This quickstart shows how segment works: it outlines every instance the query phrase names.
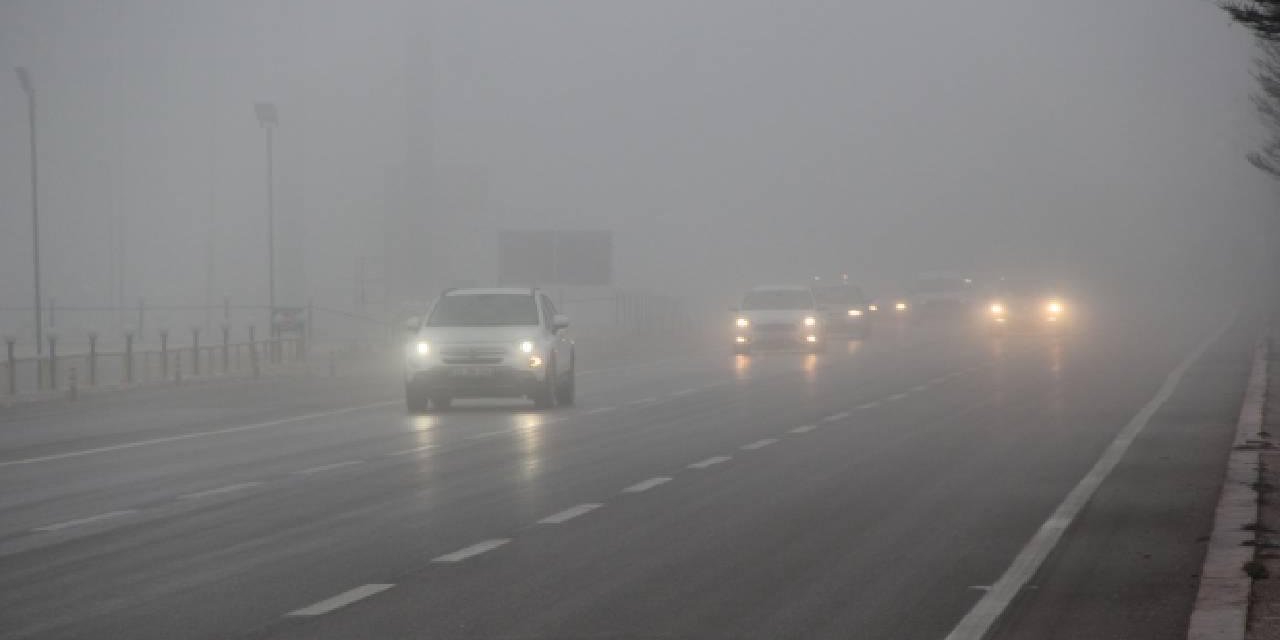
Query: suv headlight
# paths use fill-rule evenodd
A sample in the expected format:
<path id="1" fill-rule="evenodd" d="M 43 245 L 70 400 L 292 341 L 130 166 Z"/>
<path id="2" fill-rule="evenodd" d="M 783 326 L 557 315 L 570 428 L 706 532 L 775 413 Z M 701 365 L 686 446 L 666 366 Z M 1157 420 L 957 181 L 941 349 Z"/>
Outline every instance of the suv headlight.
<path id="1" fill-rule="evenodd" d="M 992 315 L 1001 315 L 1006 311 L 1002 303 L 997 302 L 991 304 L 989 308 Z"/>
<path id="2" fill-rule="evenodd" d="M 431 351 L 431 347 L 429 342 L 423 341 L 418 341 L 415 346 L 415 352 L 418 356 L 423 357 L 430 355 Z"/>
<path id="3" fill-rule="evenodd" d="M 746 318 L 740 317 L 735 320 L 735 325 L 739 328 L 748 328 L 750 325 L 750 321 Z"/>
<path id="4" fill-rule="evenodd" d="M 809 327 L 815 327 L 817 323 L 816 317 L 810 316 L 806 316 L 803 320 L 804 326 Z"/>
<path id="5" fill-rule="evenodd" d="M 859 317 L 863 315 L 863 311 L 859 309 L 848 309 L 848 315 L 852 317 Z"/>
<path id="6" fill-rule="evenodd" d="M 532 354 L 534 350 L 534 344 L 531 340 L 526 340 L 519 343 L 519 348 L 522 353 L 527 354 Z"/>
<path id="7" fill-rule="evenodd" d="M 1049 313 L 1054 314 L 1060 314 L 1063 310 L 1063 306 L 1061 302 L 1055 300 L 1051 301 L 1047 304 L 1047 309 Z"/>

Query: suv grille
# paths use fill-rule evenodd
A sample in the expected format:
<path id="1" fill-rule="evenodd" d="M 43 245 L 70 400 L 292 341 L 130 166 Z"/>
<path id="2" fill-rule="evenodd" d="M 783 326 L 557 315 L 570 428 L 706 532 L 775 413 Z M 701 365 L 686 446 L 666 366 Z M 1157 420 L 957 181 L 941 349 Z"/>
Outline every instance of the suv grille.
<path id="1" fill-rule="evenodd" d="M 441 356 L 443 361 L 447 364 L 500 364 L 506 354 L 506 349 L 501 347 L 472 346 L 474 347 L 449 347 L 442 349 Z"/>

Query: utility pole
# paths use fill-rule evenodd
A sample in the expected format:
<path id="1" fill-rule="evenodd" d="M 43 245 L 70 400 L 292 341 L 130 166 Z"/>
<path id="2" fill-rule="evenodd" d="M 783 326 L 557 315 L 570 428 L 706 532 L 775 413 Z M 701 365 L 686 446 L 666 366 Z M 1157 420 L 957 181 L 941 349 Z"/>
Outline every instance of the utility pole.
<path id="1" fill-rule="evenodd" d="M 34 305 L 37 355 L 43 355 L 42 298 L 41 291 L 39 225 L 39 201 L 37 148 L 36 103 L 35 91 L 28 70 L 24 67 L 17 67 L 15 70 L 28 100 L 30 144 L 30 165 L 31 187 L 34 290 Z"/>

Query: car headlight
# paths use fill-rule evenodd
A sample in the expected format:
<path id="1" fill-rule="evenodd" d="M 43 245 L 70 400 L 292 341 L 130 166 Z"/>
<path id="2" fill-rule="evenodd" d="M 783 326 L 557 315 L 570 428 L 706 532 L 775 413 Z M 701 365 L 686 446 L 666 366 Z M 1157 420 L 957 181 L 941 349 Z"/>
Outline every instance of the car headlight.
<path id="1" fill-rule="evenodd" d="M 848 309 L 848 315 L 852 317 L 859 317 L 863 315 L 863 311 L 859 309 Z"/>
<path id="2" fill-rule="evenodd" d="M 872 305 L 868 305 L 868 309 L 870 312 L 874 312 L 878 311 L 878 305 L 874 304 L 870 304 Z"/>
<path id="3" fill-rule="evenodd" d="M 1062 313 L 1063 309 L 1063 305 L 1058 301 L 1050 301 L 1047 306 L 1048 312 L 1052 314 L 1058 314 Z"/>
<path id="4" fill-rule="evenodd" d="M 1005 312 L 1005 308 L 1003 304 L 997 302 L 990 305 L 989 309 L 992 315 L 1001 315 Z"/>
<path id="5" fill-rule="evenodd" d="M 429 343 L 425 341 L 420 341 L 416 343 L 415 349 L 418 356 L 426 356 L 430 355 L 431 347 Z"/>
<path id="6" fill-rule="evenodd" d="M 907 304 L 904 302 L 899 302 L 895 304 L 895 309 L 898 311 L 905 311 L 907 308 Z"/>
<path id="7" fill-rule="evenodd" d="M 522 353 L 529 354 L 533 353 L 534 347 L 534 343 L 528 340 L 524 340 L 519 344 L 519 348 Z"/>
<path id="8" fill-rule="evenodd" d="M 806 316 L 803 320 L 804 326 L 808 327 L 812 327 L 816 326 L 817 322 L 816 318 L 812 316 Z"/>
<path id="9" fill-rule="evenodd" d="M 746 318 L 740 317 L 736 319 L 735 323 L 738 328 L 748 328 L 750 325 L 750 321 Z"/>

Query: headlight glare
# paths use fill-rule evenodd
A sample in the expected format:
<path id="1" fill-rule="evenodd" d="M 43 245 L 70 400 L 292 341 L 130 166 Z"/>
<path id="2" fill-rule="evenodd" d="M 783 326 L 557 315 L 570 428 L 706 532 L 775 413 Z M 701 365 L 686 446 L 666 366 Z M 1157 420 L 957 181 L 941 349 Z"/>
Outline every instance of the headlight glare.
<path id="1" fill-rule="evenodd" d="M 746 318 L 740 317 L 736 319 L 735 323 L 738 328 L 748 328 L 750 325 L 750 321 Z"/>
<path id="2" fill-rule="evenodd" d="M 816 318 L 812 316 L 806 316 L 803 321 L 805 327 L 812 327 L 816 326 L 817 322 Z"/>
<path id="3" fill-rule="evenodd" d="M 527 354 L 531 354 L 534 349 L 534 345 L 532 341 L 526 340 L 519 343 L 519 348 L 521 352 Z"/>
<path id="4" fill-rule="evenodd" d="M 1060 302 L 1055 300 L 1048 303 L 1047 308 L 1048 312 L 1052 314 L 1060 314 L 1063 310 L 1063 306 Z"/>
<path id="5" fill-rule="evenodd" d="M 859 309 L 848 309 L 848 315 L 852 317 L 859 317 L 863 315 L 863 311 Z"/>
<path id="6" fill-rule="evenodd" d="M 430 354 L 431 350 L 430 344 L 425 341 L 420 341 L 416 343 L 416 353 L 420 356 L 426 356 Z"/>
<path id="7" fill-rule="evenodd" d="M 895 304 L 895 309 L 899 311 L 905 311 L 907 308 L 907 304 L 904 302 L 899 302 Z"/>
<path id="8" fill-rule="evenodd" d="M 994 315 L 1002 315 L 1005 311 L 1005 306 L 1001 303 L 997 302 L 990 305 L 990 312 Z"/>

